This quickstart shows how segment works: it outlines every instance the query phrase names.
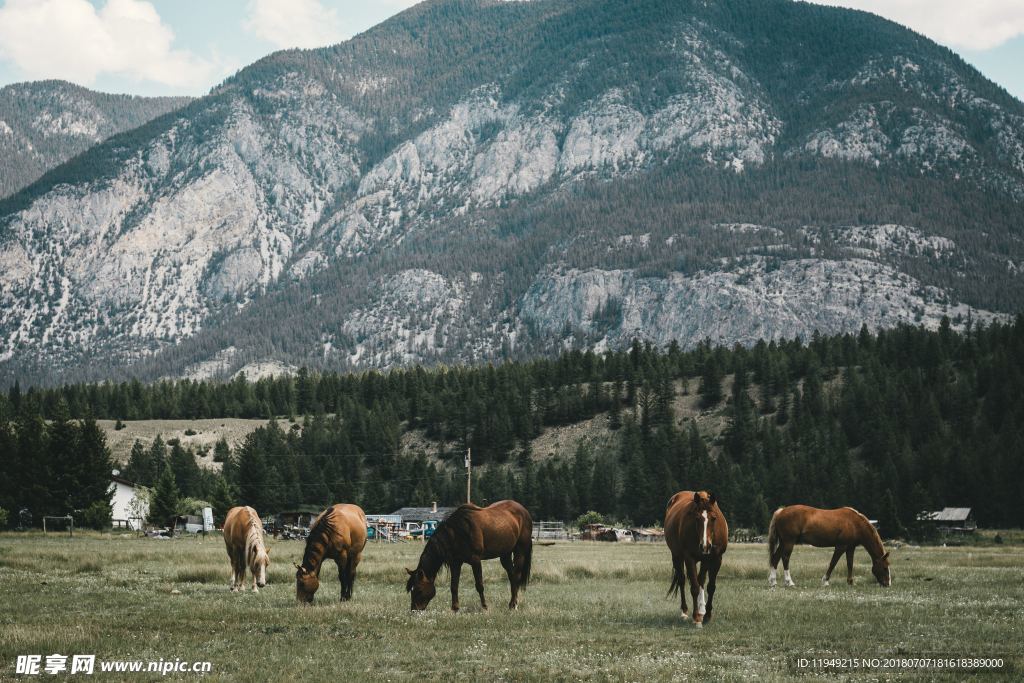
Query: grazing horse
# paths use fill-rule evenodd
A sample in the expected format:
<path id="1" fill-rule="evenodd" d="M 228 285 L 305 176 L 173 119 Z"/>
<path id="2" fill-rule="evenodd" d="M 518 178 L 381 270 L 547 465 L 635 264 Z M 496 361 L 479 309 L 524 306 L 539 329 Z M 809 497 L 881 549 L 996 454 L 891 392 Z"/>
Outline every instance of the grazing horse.
<path id="1" fill-rule="evenodd" d="M 669 500 L 665 517 L 665 538 L 672 555 L 673 577 L 669 591 L 670 595 L 678 591 L 681 598 L 681 614 L 684 619 L 689 619 L 685 594 L 686 579 L 689 578 L 691 593 L 694 605 L 693 620 L 696 627 L 701 628 L 703 624 L 711 621 L 716 580 L 728 542 L 728 525 L 724 515 L 719 508 L 715 496 L 705 491 L 695 492 L 683 491 L 676 494 Z M 705 600 L 705 579 L 708 580 Z"/>
<path id="2" fill-rule="evenodd" d="M 498 557 L 507 574 L 511 589 L 510 609 L 517 609 L 519 589 L 527 585 L 530 576 L 532 555 L 532 520 L 528 511 L 516 501 L 503 500 L 483 508 L 468 503 L 460 506 L 438 526 L 422 552 L 416 570 L 408 569 L 407 592 L 411 593 L 411 610 L 424 610 L 436 594 L 435 579 L 442 566 L 448 566 L 451 578 L 452 611 L 459 611 L 458 589 L 462 563 L 468 563 L 473 569 L 476 589 L 480 597 L 482 608 L 486 610 L 481 561 Z"/>
<path id="3" fill-rule="evenodd" d="M 312 525 L 307 539 L 302 564 L 296 564 L 296 598 L 301 603 L 312 603 L 319 586 L 319 575 L 323 559 L 333 559 L 337 566 L 341 590 L 341 601 L 348 601 L 352 596 L 357 567 L 367 540 L 367 526 L 364 511 L 358 506 L 350 504 L 336 504 L 323 511 Z"/>
<path id="4" fill-rule="evenodd" d="M 822 581 L 827 587 L 832 572 L 844 551 L 847 559 L 847 583 L 853 585 L 853 556 L 857 545 L 863 545 L 872 558 L 872 572 L 881 587 L 890 587 L 889 553 L 885 551 L 882 541 L 877 531 L 864 515 L 850 507 L 826 510 L 803 505 L 780 507 L 774 514 L 769 526 L 769 587 L 776 587 L 777 566 L 781 558 L 784 568 L 784 585 L 788 587 L 795 585 L 790 575 L 789 562 L 794 546 L 800 543 L 808 544 L 816 547 L 834 547 L 835 551 Z"/>
<path id="5" fill-rule="evenodd" d="M 244 581 L 247 566 L 252 576 L 254 593 L 266 585 L 269 562 L 269 550 L 265 545 L 262 521 L 254 509 L 250 507 L 233 507 L 227 513 L 223 527 L 223 534 L 227 552 L 232 568 L 232 591 L 245 590 Z"/>

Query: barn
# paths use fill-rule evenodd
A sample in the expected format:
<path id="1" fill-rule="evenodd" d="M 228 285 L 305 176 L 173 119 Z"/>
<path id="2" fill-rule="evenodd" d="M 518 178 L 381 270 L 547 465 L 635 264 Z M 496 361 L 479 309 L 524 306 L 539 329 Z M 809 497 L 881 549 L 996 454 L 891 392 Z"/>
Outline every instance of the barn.
<path id="1" fill-rule="evenodd" d="M 135 483 L 114 474 L 111 478 L 110 490 L 112 494 L 111 504 L 112 512 L 112 526 L 116 528 L 126 528 L 134 530 L 141 529 L 142 521 L 148 514 L 149 508 L 148 501 L 137 498 L 138 488 Z"/>
<path id="2" fill-rule="evenodd" d="M 940 533 L 956 533 L 961 534 L 972 533 L 977 530 L 977 524 L 973 515 L 972 508 L 966 507 L 946 507 L 942 510 L 922 513 L 918 518 L 920 521 L 933 527 Z"/>
<path id="3" fill-rule="evenodd" d="M 402 525 L 406 531 L 417 531 L 421 529 L 428 529 L 432 531 L 438 524 L 449 516 L 457 508 L 451 507 L 438 507 L 436 502 L 430 507 L 403 507 L 391 513 L 390 517 L 399 517 Z"/>

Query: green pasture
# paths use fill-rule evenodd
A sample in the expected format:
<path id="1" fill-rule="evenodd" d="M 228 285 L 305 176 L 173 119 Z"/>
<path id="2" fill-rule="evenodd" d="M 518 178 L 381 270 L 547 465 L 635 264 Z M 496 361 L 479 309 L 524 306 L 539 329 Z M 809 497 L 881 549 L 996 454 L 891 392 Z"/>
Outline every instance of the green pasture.
<path id="1" fill-rule="evenodd" d="M 665 598 L 670 578 L 668 551 L 662 544 L 561 543 L 535 547 L 533 579 L 520 611 L 509 613 L 507 580 L 497 562 L 485 563 L 489 611 L 481 612 L 468 567 L 462 574 L 461 613 L 450 613 L 446 574 L 436 599 L 425 613 L 410 613 L 403 568 L 414 566 L 421 544 L 369 544 L 360 567 L 352 602 L 341 604 L 334 565 L 326 565 L 314 607 L 295 604 L 292 561 L 300 559 L 303 545 L 296 541 L 272 541 L 270 584 L 259 593 L 231 594 L 228 589 L 229 566 L 220 536 L 166 540 L 78 533 L 74 537 L 0 534 L 0 680 L 54 680 L 57 676 L 15 676 L 15 660 L 19 654 L 95 654 L 98 660 L 209 660 L 214 670 L 204 680 L 256 681 L 621 680 L 625 681 L 787 679 L 821 674 L 796 667 L 797 658 L 1003 657 L 1004 668 L 993 676 L 1019 680 L 1024 673 L 1024 553 L 1018 544 L 947 547 L 903 547 L 892 550 L 894 587 L 882 590 L 871 580 L 866 553 L 858 550 L 855 586 L 846 586 L 843 562 L 828 589 L 818 583 L 831 551 L 801 547 L 793 555 L 795 589 L 766 588 L 766 548 L 762 545 L 731 545 L 720 576 L 713 623 L 699 631 L 680 619 L 677 598 Z M 875 671 L 834 674 L 854 681 L 903 678 L 963 680 L 964 671 Z M 98 671 L 90 679 L 140 681 L 161 678 L 147 673 L 104 675 Z"/>

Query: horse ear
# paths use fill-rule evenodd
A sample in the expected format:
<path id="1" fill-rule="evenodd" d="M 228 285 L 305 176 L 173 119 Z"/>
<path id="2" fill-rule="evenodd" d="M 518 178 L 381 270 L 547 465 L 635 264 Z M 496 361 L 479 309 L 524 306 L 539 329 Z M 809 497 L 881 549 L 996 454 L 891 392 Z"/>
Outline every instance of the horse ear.
<path id="1" fill-rule="evenodd" d="M 410 576 L 414 575 L 417 572 L 414 570 L 406 568 L 407 574 Z"/>
<path id="2" fill-rule="evenodd" d="M 888 551 L 884 553 L 881 559 L 884 560 L 888 560 L 890 553 L 889 551 Z"/>
<path id="3" fill-rule="evenodd" d="M 265 547 L 264 552 L 269 555 L 271 551 L 271 548 L 269 547 Z"/>
<path id="4" fill-rule="evenodd" d="M 715 493 L 711 492 L 710 494 L 709 492 L 708 507 L 710 507 L 716 505 L 718 501 L 717 497 Z"/>
<path id="5" fill-rule="evenodd" d="M 302 571 L 302 567 L 298 564 L 293 562 L 293 566 L 297 569 Z"/>

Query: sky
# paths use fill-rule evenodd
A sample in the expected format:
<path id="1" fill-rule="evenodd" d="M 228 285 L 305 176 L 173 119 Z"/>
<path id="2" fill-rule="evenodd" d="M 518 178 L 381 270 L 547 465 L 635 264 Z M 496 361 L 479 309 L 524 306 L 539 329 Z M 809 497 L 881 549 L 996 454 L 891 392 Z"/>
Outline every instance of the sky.
<path id="1" fill-rule="evenodd" d="M 59 77 L 99 91 L 152 95 L 201 95 L 237 70 L 276 50 L 295 47 L 312 48 L 340 42 L 415 4 L 417 0 L 0 0 L 0 84 Z M 820 3 L 866 10 L 901 23 L 955 50 L 984 74 L 1024 101 L 1024 6 L 1024 0 L 816 0 Z"/>

